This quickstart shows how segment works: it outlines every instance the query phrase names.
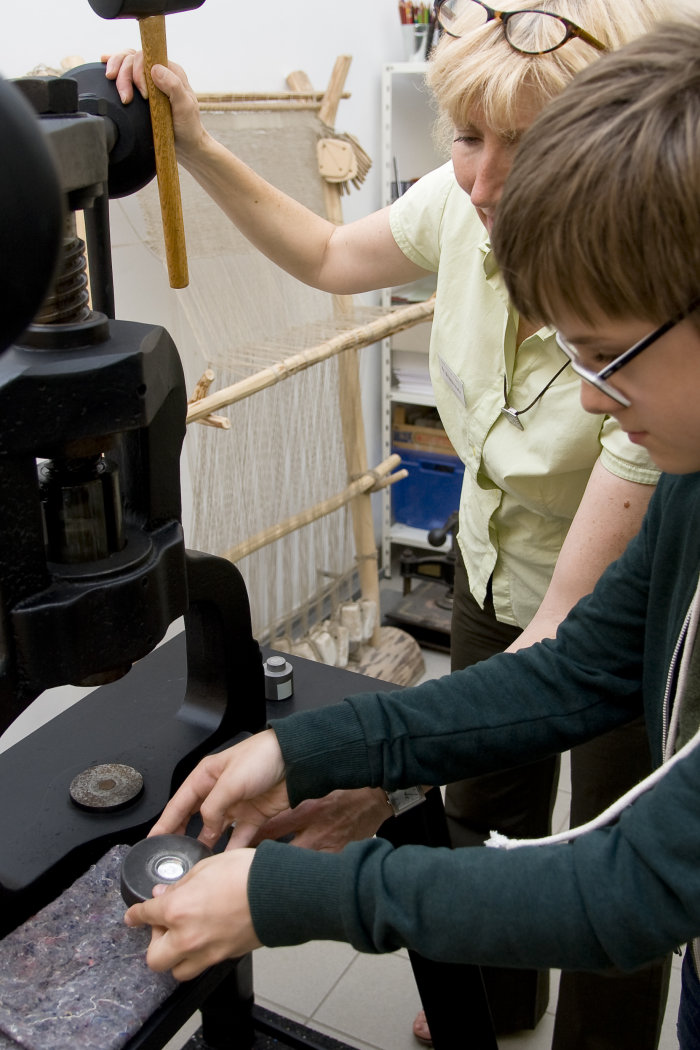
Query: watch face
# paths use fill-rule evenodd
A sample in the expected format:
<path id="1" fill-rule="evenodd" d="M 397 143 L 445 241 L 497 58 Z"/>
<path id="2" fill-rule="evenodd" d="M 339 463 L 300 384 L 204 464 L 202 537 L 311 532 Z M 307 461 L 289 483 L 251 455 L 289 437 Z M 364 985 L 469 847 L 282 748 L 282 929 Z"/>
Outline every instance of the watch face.
<path id="1" fill-rule="evenodd" d="M 408 810 L 421 803 L 425 800 L 425 793 L 421 785 L 408 788 L 395 790 L 391 792 L 387 792 L 387 799 L 395 814 L 398 815 Z"/>

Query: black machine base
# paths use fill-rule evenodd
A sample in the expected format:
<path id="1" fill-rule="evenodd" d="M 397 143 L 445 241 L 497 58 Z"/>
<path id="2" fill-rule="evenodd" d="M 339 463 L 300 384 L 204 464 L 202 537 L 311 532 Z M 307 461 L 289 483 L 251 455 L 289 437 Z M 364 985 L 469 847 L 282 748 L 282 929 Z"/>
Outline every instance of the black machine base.
<path id="1" fill-rule="evenodd" d="M 256 1005 L 253 1010 L 254 1041 L 250 1050 L 353 1050 L 353 1048 L 333 1038 L 301 1025 Z M 184 1046 L 182 1050 L 209 1050 L 209 1044 L 205 1041 L 201 1027 Z"/>

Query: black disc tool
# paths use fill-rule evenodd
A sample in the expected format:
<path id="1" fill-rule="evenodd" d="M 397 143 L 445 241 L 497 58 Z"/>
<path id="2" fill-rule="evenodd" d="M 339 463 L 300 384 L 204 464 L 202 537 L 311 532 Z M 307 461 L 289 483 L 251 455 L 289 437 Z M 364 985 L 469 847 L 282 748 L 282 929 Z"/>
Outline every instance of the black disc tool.
<path id="1" fill-rule="evenodd" d="M 200 861 L 213 855 L 211 850 L 199 841 L 188 836 L 167 834 L 144 839 L 135 844 L 124 857 L 121 870 L 121 894 L 128 906 L 151 899 L 154 885 L 176 883 Z"/>

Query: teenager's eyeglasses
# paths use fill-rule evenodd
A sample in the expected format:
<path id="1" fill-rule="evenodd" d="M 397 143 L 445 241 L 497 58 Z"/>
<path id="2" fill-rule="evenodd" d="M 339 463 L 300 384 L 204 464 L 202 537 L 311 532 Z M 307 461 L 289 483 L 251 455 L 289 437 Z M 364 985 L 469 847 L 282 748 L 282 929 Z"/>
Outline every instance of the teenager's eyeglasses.
<path id="1" fill-rule="evenodd" d="M 677 314 L 617 357 L 604 368 L 597 372 L 587 368 L 580 363 L 578 352 L 572 343 L 568 342 L 558 331 L 556 334 L 557 343 L 567 356 L 573 369 L 580 377 L 623 407 L 630 407 L 631 402 L 608 382 L 609 377 L 619 370 L 688 316 L 700 306 L 700 297 L 691 302 L 687 308 Z"/>
<path id="2" fill-rule="evenodd" d="M 599 51 L 607 50 L 606 46 L 586 31 L 565 17 L 536 9 L 509 12 L 496 10 L 477 0 L 435 0 L 434 10 L 437 21 L 448 35 L 460 37 L 486 23 L 495 20 L 501 24 L 507 41 L 513 49 L 523 54 L 538 55 L 553 52 L 575 36 Z"/>

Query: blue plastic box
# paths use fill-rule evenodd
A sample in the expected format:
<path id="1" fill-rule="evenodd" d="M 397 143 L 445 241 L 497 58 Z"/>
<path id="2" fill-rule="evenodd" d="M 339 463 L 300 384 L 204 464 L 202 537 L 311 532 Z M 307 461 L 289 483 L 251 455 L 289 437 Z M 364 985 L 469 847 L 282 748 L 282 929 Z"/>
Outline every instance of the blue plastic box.
<path id="1" fill-rule="evenodd" d="M 403 449 L 396 449 L 402 460 L 401 467 L 408 471 L 408 477 L 394 484 L 391 489 L 393 516 L 395 522 L 418 528 L 429 530 L 444 525 L 451 513 L 458 509 L 465 465 L 458 457 Z"/>

